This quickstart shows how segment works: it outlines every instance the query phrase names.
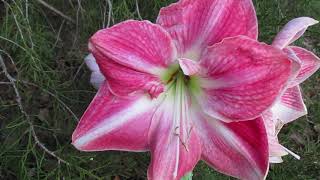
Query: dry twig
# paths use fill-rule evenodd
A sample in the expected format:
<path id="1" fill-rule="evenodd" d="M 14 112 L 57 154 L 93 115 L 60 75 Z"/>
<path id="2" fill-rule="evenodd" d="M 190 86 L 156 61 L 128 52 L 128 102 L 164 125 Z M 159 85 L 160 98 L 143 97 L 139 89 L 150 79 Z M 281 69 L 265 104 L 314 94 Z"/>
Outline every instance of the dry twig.
<path id="1" fill-rule="evenodd" d="M 75 23 L 75 21 L 70 17 L 66 15 L 60 11 L 50 5 L 44 1 L 42 0 L 37 0 L 38 2 L 47 8 L 51 10 L 62 17 L 73 23 Z"/>
<path id="2" fill-rule="evenodd" d="M 105 25 L 106 11 L 107 7 L 105 7 L 105 10 L 103 24 L 103 28 L 109 27 L 111 22 L 112 12 L 112 5 L 111 0 L 106 0 L 106 4 L 108 5 L 108 16 L 107 25 Z"/>
<path id="3" fill-rule="evenodd" d="M 32 136 L 34 139 L 36 144 L 48 154 L 57 159 L 59 163 L 61 162 L 66 164 L 68 165 L 70 164 L 58 156 L 53 152 L 48 149 L 43 143 L 41 143 L 35 131 L 34 126 L 31 120 L 29 115 L 26 112 L 22 104 L 22 99 L 20 95 L 19 91 L 16 84 L 17 80 L 11 76 L 8 72 L 7 68 L 1 55 L 0 56 L 0 66 L 1 66 L 6 77 L 9 81 L 8 83 L 11 84 L 14 90 L 16 97 L 16 101 L 21 112 L 25 117 L 29 125 Z"/>
<path id="4" fill-rule="evenodd" d="M 143 19 L 140 13 L 138 1 L 139 0 L 135 0 L 136 5 L 136 9 L 138 16 L 140 20 L 144 20 Z"/>

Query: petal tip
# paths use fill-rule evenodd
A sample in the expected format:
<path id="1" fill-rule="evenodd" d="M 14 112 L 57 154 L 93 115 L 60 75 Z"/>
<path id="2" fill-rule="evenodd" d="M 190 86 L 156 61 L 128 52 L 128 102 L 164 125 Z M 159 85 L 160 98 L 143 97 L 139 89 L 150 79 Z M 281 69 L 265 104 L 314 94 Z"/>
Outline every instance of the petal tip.
<path id="1" fill-rule="evenodd" d="M 311 26 L 317 24 L 319 21 L 309 17 L 298 17 L 300 18 L 291 19 L 293 20 L 289 21 L 277 35 L 274 40 L 272 44 L 274 46 L 280 49 L 282 49 L 286 47 L 301 37 L 310 25 Z"/>
<path id="2" fill-rule="evenodd" d="M 78 129 L 76 129 L 73 134 L 72 137 L 72 141 L 71 143 L 77 150 L 82 151 L 93 151 L 93 150 L 90 149 L 90 146 L 88 150 L 88 142 L 86 138 L 87 137 L 79 136 L 79 135 L 76 130 Z M 99 151 L 100 150 L 96 150 L 94 151 Z"/>
<path id="3" fill-rule="evenodd" d="M 319 21 L 310 17 L 300 17 L 303 18 L 307 21 L 308 21 L 309 26 L 311 26 L 319 23 Z"/>
<path id="4" fill-rule="evenodd" d="M 185 75 L 190 76 L 197 74 L 200 70 L 201 69 L 199 64 L 196 62 L 192 60 L 184 58 L 180 58 L 178 59 L 180 67 Z"/>
<path id="5" fill-rule="evenodd" d="M 78 136 L 76 132 L 78 130 L 75 130 L 72 135 L 72 140 L 71 144 L 77 149 L 81 151 L 82 151 L 82 148 L 78 142 L 78 140 L 77 136 Z"/>

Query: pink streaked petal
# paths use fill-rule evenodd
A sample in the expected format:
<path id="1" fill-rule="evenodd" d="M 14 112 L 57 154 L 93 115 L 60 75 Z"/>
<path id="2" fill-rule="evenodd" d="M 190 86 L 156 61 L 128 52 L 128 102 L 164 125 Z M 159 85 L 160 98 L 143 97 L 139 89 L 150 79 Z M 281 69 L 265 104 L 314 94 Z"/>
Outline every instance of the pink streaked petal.
<path id="1" fill-rule="evenodd" d="M 258 34 L 257 20 L 253 4 L 251 0 L 227 0 L 223 1 L 217 0 L 180 0 L 180 1 L 169 6 L 161 9 L 158 17 L 157 22 L 169 32 L 171 36 L 176 42 L 179 54 L 184 54 L 193 49 L 203 49 L 204 47 L 212 45 L 220 41 L 225 38 L 240 35 L 244 35 L 256 39 Z"/>
<path id="2" fill-rule="evenodd" d="M 125 97 L 128 95 L 134 95 L 148 92 L 152 97 L 156 97 L 162 92 L 164 88 L 160 81 L 160 79 L 154 75 L 134 70 L 134 69 L 126 67 L 115 62 L 110 60 L 102 60 L 106 58 L 100 53 L 96 51 L 95 58 L 99 60 L 105 62 L 100 66 L 103 68 L 105 76 L 109 85 L 110 91 L 115 95 L 121 97 Z"/>
<path id="3" fill-rule="evenodd" d="M 180 95 L 175 93 L 172 99 L 169 91 L 168 96 L 157 110 L 153 117 L 151 126 L 150 127 L 149 138 L 151 153 L 151 163 L 148 170 L 148 179 L 157 180 L 162 180 L 166 179 L 179 180 L 190 171 L 192 171 L 196 164 L 200 160 L 202 147 L 196 130 L 193 125 L 192 119 L 190 115 L 189 98 L 183 91 Z M 180 91 L 179 84 L 178 82 L 176 92 Z"/>
<path id="4" fill-rule="evenodd" d="M 282 49 L 286 47 L 293 42 L 302 36 L 309 26 L 315 25 L 319 22 L 309 17 L 298 17 L 300 18 L 296 18 L 287 23 L 283 28 L 278 34 L 275 38 L 272 44 L 274 46 L 278 48 Z"/>
<path id="5" fill-rule="evenodd" d="M 300 90 L 299 86 L 294 86 L 296 87 L 288 88 L 276 103 L 272 106 L 271 110 L 274 116 L 278 119 L 284 124 L 288 123 L 297 119 L 307 114 L 307 110 L 302 98 L 301 90 Z"/>
<path id="6" fill-rule="evenodd" d="M 212 116 L 227 122 L 254 119 L 271 106 L 285 86 L 291 72 L 291 62 L 286 55 L 280 50 L 268 45 L 256 41 L 243 36 L 231 38 L 225 39 L 220 43 L 208 48 L 207 52 L 201 57 L 200 64 L 203 69 L 200 81 L 200 85 L 203 89 L 203 93 L 199 95 L 199 102 L 206 113 Z"/>
<path id="7" fill-rule="evenodd" d="M 176 55 L 176 49 L 169 34 L 160 26 L 147 21 L 140 21 L 128 20 L 106 29 L 101 30 L 94 34 L 90 39 L 89 48 L 95 57 L 97 52 L 106 58 L 96 59 L 102 73 L 106 75 L 105 68 L 110 60 L 119 64 L 137 71 L 157 75 L 165 68 L 169 66 L 175 59 Z"/>
<path id="8" fill-rule="evenodd" d="M 77 127 L 72 136 L 72 143 L 77 149 L 85 151 L 121 150 L 128 151 L 148 151 L 148 133 L 151 120 L 155 108 L 155 104 L 147 97 L 143 96 L 131 97 L 131 99 L 124 99 L 116 97 L 110 93 L 107 83 L 104 83 L 100 88 L 97 94 L 82 117 Z"/>
<path id="9" fill-rule="evenodd" d="M 197 74 L 200 70 L 201 68 L 198 63 L 198 62 L 188 59 L 184 58 L 180 58 L 178 59 L 180 67 L 185 75 L 189 76 Z"/>
<path id="10" fill-rule="evenodd" d="M 302 68 L 302 64 L 301 61 L 294 52 L 294 51 L 288 48 L 285 49 L 288 51 L 284 51 L 288 56 L 291 61 L 291 72 L 287 83 L 287 87 L 290 87 L 298 85 L 296 78 L 300 72 Z"/>
<path id="11" fill-rule="evenodd" d="M 151 148 L 151 163 L 148 170 L 148 179 L 156 180 L 169 179 L 175 180 L 179 180 L 188 173 L 192 171 L 197 163 L 200 159 L 201 155 L 201 144 L 197 136 L 194 131 L 192 131 L 188 140 L 187 144 L 183 144 L 179 142 L 179 137 L 175 139 L 175 135 L 169 132 L 174 129 L 165 129 L 165 127 L 159 127 L 157 132 L 159 136 L 156 143 L 152 143 Z M 163 133 L 169 133 L 166 138 L 166 135 L 160 135 Z"/>
<path id="12" fill-rule="evenodd" d="M 218 171 L 231 176 L 242 179 L 254 180 L 259 179 L 264 179 L 268 170 L 268 147 L 267 136 L 262 119 L 260 118 L 254 120 L 248 121 L 225 123 L 202 114 L 203 115 L 198 115 L 197 128 L 202 129 L 199 131 L 203 144 L 202 159 Z"/>
<path id="13" fill-rule="evenodd" d="M 289 55 L 293 55 L 296 57 L 293 59 L 297 59 L 297 60 L 301 67 L 296 77 L 292 82 L 290 86 L 295 86 L 303 82 L 304 81 L 317 71 L 320 67 L 320 58 L 311 52 L 303 48 L 293 46 L 289 46 L 289 47 L 284 49 L 285 52 Z"/>

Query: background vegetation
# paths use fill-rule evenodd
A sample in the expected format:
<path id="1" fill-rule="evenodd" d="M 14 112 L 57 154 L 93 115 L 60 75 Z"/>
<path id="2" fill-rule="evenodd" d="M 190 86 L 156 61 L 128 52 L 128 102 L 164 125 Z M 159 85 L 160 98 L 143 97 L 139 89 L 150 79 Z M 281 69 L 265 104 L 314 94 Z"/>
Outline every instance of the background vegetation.
<path id="1" fill-rule="evenodd" d="M 89 70 L 83 65 L 83 59 L 87 53 L 87 40 L 97 30 L 127 19 L 137 19 L 141 18 L 154 21 L 160 8 L 169 4 L 175 0 L 111 0 L 112 8 L 107 0 L 49 0 L 45 1 L 37 0 L 0 0 L 0 54 L 5 63 L 6 70 L 0 68 L 0 179 L 145 179 L 147 167 L 149 163 L 149 155 L 145 153 L 109 152 L 89 153 L 79 152 L 70 144 L 71 134 L 76 125 L 79 118 L 96 92 L 89 84 Z M 290 156 L 284 157 L 285 163 L 272 165 L 268 179 L 320 179 L 320 71 L 303 85 L 304 97 L 309 110 L 309 115 L 291 124 L 283 129 L 280 139 L 283 144 L 297 153 L 303 158 L 299 161 Z M 255 0 L 260 29 L 260 40 L 269 43 L 284 24 L 294 17 L 309 16 L 320 20 L 320 0 Z M 307 33 L 296 44 L 304 47 L 320 55 L 320 37 L 319 24 L 309 29 Z M 194 173 L 194 179 L 230 179 L 209 168 L 203 163 L 199 163 Z"/>

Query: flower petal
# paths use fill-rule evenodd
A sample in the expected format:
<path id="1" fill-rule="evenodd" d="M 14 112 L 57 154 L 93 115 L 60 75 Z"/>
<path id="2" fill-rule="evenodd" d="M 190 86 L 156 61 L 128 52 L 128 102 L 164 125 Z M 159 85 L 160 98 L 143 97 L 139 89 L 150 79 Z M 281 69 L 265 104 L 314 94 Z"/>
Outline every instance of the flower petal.
<path id="1" fill-rule="evenodd" d="M 311 52 L 303 48 L 293 46 L 289 46 L 289 47 L 284 49 L 284 50 L 287 54 L 295 56 L 296 62 L 297 60 L 301 67 L 298 73 L 298 74 L 291 84 L 291 88 L 293 86 L 295 86 L 303 82 L 304 81 L 317 71 L 320 67 L 320 58 Z"/>
<path id="2" fill-rule="evenodd" d="M 266 129 L 267 129 L 268 140 L 269 150 L 269 162 L 272 163 L 282 163 L 283 161 L 281 157 L 290 154 L 296 158 L 296 159 L 300 159 L 300 156 L 296 154 L 280 144 L 279 143 L 277 135 L 285 123 L 280 119 L 277 113 L 272 111 L 272 109 L 263 113 L 262 117 L 264 121 Z"/>
<path id="3" fill-rule="evenodd" d="M 101 72 L 100 71 L 98 64 L 97 64 L 95 59 L 91 52 L 89 55 L 85 57 L 85 62 L 88 68 L 92 71 L 90 79 L 90 83 L 97 89 L 99 89 L 99 88 L 105 80 L 105 78 Z"/>
<path id="4" fill-rule="evenodd" d="M 169 34 L 161 27 L 148 21 L 140 21 L 128 20 L 106 29 L 100 30 L 91 37 L 89 48 L 95 56 L 96 50 L 100 53 L 111 60 L 124 66 L 129 67 L 135 70 L 152 74 L 157 74 L 158 71 L 169 66 L 175 59 L 176 55 L 175 47 Z M 103 73 L 106 60 L 96 59 Z"/>
<path id="5" fill-rule="evenodd" d="M 315 25 L 319 22 L 309 17 L 300 17 L 292 20 L 285 25 L 282 30 L 278 33 L 273 42 L 272 45 L 278 48 L 282 49 L 286 47 L 293 42 L 302 36 L 309 26 Z"/>
<path id="6" fill-rule="evenodd" d="M 169 90 L 168 95 L 156 112 L 153 117 L 149 135 L 151 154 L 151 163 L 148 170 L 148 179 L 157 180 L 162 180 L 166 179 L 179 180 L 190 171 L 192 171 L 201 156 L 201 144 L 198 138 L 197 132 L 193 125 L 193 123 L 190 114 L 190 99 L 182 87 L 183 79 L 179 79 L 176 87 Z"/>
<path id="7" fill-rule="evenodd" d="M 126 95 L 138 90 L 150 91 L 153 86 L 160 83 L 159 77 L 164 70 L 176 59 L 176 50 L 174 45 L 170 36 L 161 26 L 153 24 L 147 21 L 138 21 L 128 20 L 112 27 L 98 31 L 96 34 L 91 37 L 89 45 L 90 50 L 96 59 L 102 73 L 103 73 L 110 84 L 110 87 L 113 93 L 122 95 Z"/>
<path id="8" fill-rule="evenodd" d="M 268 151 L 267 136 L 262 119 L 260 118 L 255 120 L 238 122 L 226 123 L 223 122 L 202 114 L 197 117 L 201 118 L 197 122 L 201 139 L 204 145 L 203 146 L 202 159 L 219 172 L 242 179 L 264 179 L 268 170 Z"/>
<path id="9" fill-rule="evenodd" d="M 184 58 L 180 58 L 178 59 L 180 67 L 185 75 L 189 76 L 197 74 L 200 70 L 200 68 L 199 64 L 195 61 L 188 59 Z"/>
<path id="10" fill-rule="evenodd" d="M 105 81 L 105 78 L 102 73 L 98 72 L 92 72 L 91 75 L 90 79 L 90 83 L 97 89 L 99 89 Z"/>
<path id="11" fill-rule="evenodd" d="M 268 142 L 269 150 L 269 159 L 270 163 L 281 163 L 282 161 L 281 155 L 282 156 L 284 156 L 288 154 L 283 147 L 279 143 L 278 137 L 277 136 L 279 131 L 282 127 L 283 124 L 279 124 L 279 120 L 277 119 L 276 118 L 272 112 L 273 111 L 268 110 L 262 114 L 263 122 L 264 120 L 265 127 L 267 131 Z"/>
<path id="12" fill-rule="evenodd" d="M 192 171 L 196 164 L 200 160 L 201 152 L 201 144 L 196 134 L 195 129 L 191 129 L 188 137 L 187 141 L 183 142 L 179 131 L 186 127 L 177 126 L 177 127 L 172 124 L 174 112 L 170 109 L 168 107 L 173 107 L 168 104 L 167 108 L 161 112 L 154 115 L 157 117 L 157 123 L 153 118 L 151 129 L 155 129 L 151 133 L 151 139 L 150 143 L 151 149 L 151 163 L 148 170 L 148 179 L 160 180 L 164 179 L 168 179 L 179 180 L 185 175 L 189 172 Z"/>
<path id="13" fill-rule="evenodd" d="M 109 85 L 110 91 L 115 95 L 121 97 L 125 97 L 133 94 L 134 96 L 138 93 L 142 93 L 149 92 L 152 97 L 156 97 L 158 95 L 163 91 L 164 87 L 161 83 L 159 78 L 153 75 L 135 70 L 131 68 L 126 67 L 115 62 L 110 60 L 104 60 L 104 74 L 106 78 Z M 95 57 L 101 61 L 106 58 L 100 54 L 102 53 L 96 52 Z"/>
<path id="14" fill-rule="evenodd" d="M 205 72 L 201 75 L 200 81 L 200 85 L 203 89 L 203 93 L 194 95 L 198 96 L 199 102 L 206 113 L 216 118 L 227 122 L 234 121 L 253 119 L 257 117 L 273 104 L 279 94 L 285 86 L 291 72 L 291 62 L 283 52 L 273 47 L 242 36 L 239 37 L 227 38 L 220 43 L 208 48 L 208 50 L 200 60 L 200 64 L 203 69 L 201 72 Z"/>
<path id="15" fill-rule="evenodd" d="M 155 107 L 155 102 L 150 100 L 150 98 L 143 96 L 132 97 L 131 99 L 124 99 L 113 96 L 109 91 L 107 83 L 104 83 L 100 88 L 97 94 L 82 117 L 77 127 L 72 136 L 72 142 L 75 147 L 80 150 L 87 151 L 119 150 L 130 151 L 144 151 L 148 150 L 148 133 L 151 120 Z"/>
<path id="16" fill-rule="evenodd" d="M 251 0 L 226 0 L 222 1 L 218 0 L 180 0 L 180 1 L 169 6 L 161 9 L 158 17 L 157 22 L 169 32 L 172 38 L 176 41 L 179 53 L 182 54 L 188 53 L 188 51 L 198 50 L 216 43 L 227 37 L 230 37 L 240 35 L 244 35 L 256 39 L 258 34 L 257 20 L 253 4 Z"/>
<path id="17" fill-rule="evenodd" d="M 288 123 L 297 119 L 302 116 L 303 116 L 307 114 L 307 110 L 302 98 L 301 91 L 299 87 L 300 86 L 294 86 L 296 87 L 288 88 L 276 103 L 272 106 L 271 110 L 275 117 L 281 121 L 284 124 Z"/>
<path id="18" fill-rule="evenodd" d="M 301 91 L 299 86 L 295 86 L 285 90 L 285 91 L 272 107 L 267 111 L 264 112 L 262 116 L 264 120 L 268 135 L 269 153 L 269 157 L 270 163 L 282 163 L 283 161 L 281 157 L 290 154 L 296 158 L 296 159 L 300 159 L 300 156 L 296 154 L 280 144 L 277 136 L 284 124 L 288 123 L 297 119 L 307 114 L 307 110 L 305 105 L 303 101 Z"/>
<path id="19" fill-rule="evenodd" d="M 84 58 L 84 59 L 87 66 L 92 72 L 100 72 L 99 66 L 98 65 L 92 53 L 91 53 Z"/>
<path id="20" fill-rule="evenodd" d="M 269 157 L 269 163 L 282 163 L 283 161 L 284 160 L 280 157 Z"/>

